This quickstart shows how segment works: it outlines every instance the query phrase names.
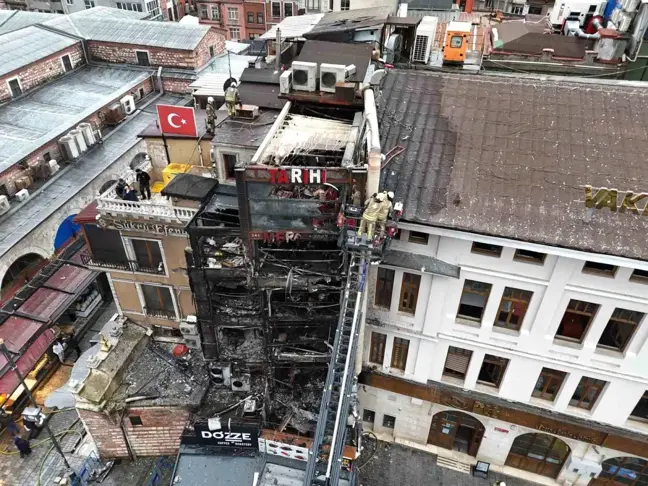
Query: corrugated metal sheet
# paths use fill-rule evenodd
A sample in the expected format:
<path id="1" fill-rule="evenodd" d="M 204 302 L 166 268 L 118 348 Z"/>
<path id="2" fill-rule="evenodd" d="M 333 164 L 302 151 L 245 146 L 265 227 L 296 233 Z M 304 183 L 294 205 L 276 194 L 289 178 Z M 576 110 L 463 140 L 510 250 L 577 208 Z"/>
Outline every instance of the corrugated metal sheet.
<path id="1" fill-rule="evenodd" d="M 55 332 L 51 329 L 47 329 L 34 342 L 22 356 L 16 362 L 17 367 L 23 376 L 27 375 L 46 352 L 49 347 L 55 339 Z M 8 369 L 8 363 L 4 356 L 0 356 L 0 372 L 4 371 L 4 375 L 0 379 L 0 393 L 5 394 L 11 394 L 18 386 L 19 382 L 15 374 Z"/>
<path id="2" fill-rule="evenodd" d="M 316 26 L 325 14 L 310 14 L 308 15 L 294 16 L 286 18 L 279 24 L 274 26 L 259 38 L 273 40 L 276 38 L 276 29 L 279 28 L 281 32 L 282 39 L 302 37 Z"/>
<path id="3" fill-rule="evenodd" d="M 75 293 L 87 286 L 90 281 L 94 278 L 96 272 L 73 265 L 65 264 L 47 280 L 46 284 L 51 287 L 71 293 Z"/>
<path id="4" fill-rule="evenodd" d="M 20 313 L 27 315 L 31 317 L 46 320 L 52 319 L 60 310 L 65 305 L 71 300 L 72 296 L 59 291 L 43 288 L 39 288 L 19 309 Z"/>
<path id="5" fill-rule="evenodd" d="M 39 330 L 43 324 L 29 319 L 17 316 L 10 316 L 0 327 L 0 339 L 4 339 L 5 345 L 11 353 L 20 353 L 22 349 Z"/>

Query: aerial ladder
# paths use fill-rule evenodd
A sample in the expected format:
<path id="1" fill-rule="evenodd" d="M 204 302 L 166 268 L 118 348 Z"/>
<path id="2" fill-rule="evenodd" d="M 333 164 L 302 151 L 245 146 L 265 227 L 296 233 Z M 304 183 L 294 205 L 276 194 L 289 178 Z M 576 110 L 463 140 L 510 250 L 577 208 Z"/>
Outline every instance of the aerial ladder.
<path id="1" fill-rule="evenodd" d="M 391 240 L 396 231 L 395 221 L 389 221 L 386 236 L 382 241 L 365 242 L 356 240 L 355 230 L 348 229 L 346 224 L 342 227 L 347 236 L 341 244 L 346 254 L 347 277 L 341 301 L 340 314 L 314 438 L 309 454 L 305 477 L 304 486 L 338 486 L 342 469 L 344 447 L 347 441 L 348 421 L 351 411 L 352 400 L 357 400 L 355 366 L 359 332 L 362 321 L 363 307 L 369 264 L 373 261 L 380 261 L 380 256 Z M 399 216 L 402 212 L 402 204 L 397 203 L 394 208 L 394 215 Z M 362 209 L 352 207 L 347 210 L 355 213 L 356 223 Z M 353 467 L 349 484 L 353 486 L 355 470 Z"/>

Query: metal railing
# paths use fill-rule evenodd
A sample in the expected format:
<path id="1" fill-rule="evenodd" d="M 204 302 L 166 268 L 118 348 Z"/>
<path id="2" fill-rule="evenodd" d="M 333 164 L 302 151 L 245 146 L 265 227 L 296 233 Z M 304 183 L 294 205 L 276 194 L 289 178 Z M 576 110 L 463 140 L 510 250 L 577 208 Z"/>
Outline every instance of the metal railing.
<path id="1" fill-rule="evenodd" d="M 144 312 L 147 316 L 157 318 L 172 320 L 177 320 L 177 316 L 175 310 L 156 309 L 152 309 L 145 307 Z"/>
<path id="2" fill-rule="evenodd" d="M 83 264 L 91 267 L 96 267 L 104 269 L 152 274 L 157 275 L 165 275 L 165 270 L 164 265 L 161 261 L 158 265 L 148 265 L 142 264 L 136 261 L 129 260 L 115 261 L 98 260 L 94 259 L 92 255 L 88 253 L 83 253 L 81 256 L 81 260 Z"/>

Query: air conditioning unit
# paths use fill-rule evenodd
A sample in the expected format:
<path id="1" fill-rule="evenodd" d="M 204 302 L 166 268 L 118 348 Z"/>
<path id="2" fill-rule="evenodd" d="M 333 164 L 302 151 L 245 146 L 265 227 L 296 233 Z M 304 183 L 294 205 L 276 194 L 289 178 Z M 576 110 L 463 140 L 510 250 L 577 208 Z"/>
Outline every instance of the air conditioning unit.
<path id="1" fill-rule="evenodd" d="M 46 166 L 46 170 L 48 174 L 50 177 L 58 172 L 60 168 L 56 160 L 52 159 L 52 160 L 48 161 Z"/>
<path id="2" fill-rule="evenodd" d="M 193 349 L 200 349 L 201 347 L 201 343 L 200 336 L 196 335 L 183 335 L 184 342 L 187 347 Z"/>
<path id="3" fill-rule="evenodd" d="M 251 378 L 249 373 L 242 373 L 231 377 L 231 387 L 232 391 L 239 392 L 250 392 L 250 386 Z"/>
<path id="4" fill-rule="evenodd" d="M 187 315 L 185 320 L 189 323 L 196 324 L 197 322 L 197 317 L 194 315 Z M 147 155 L 146 158 L 150 163 L 150 156 Z"/>
<path id="5" fill-rule="evenodd" d="M 567 470 L 575 474 L 591 478 L 597 478 L 602 471 L 602 465 L 593 461 L 580 458 L 570 455 L 565 466 Z"/>
<path id="6" fill-rule="evenodd" d="M 120 103 L 124 109 L 125 113 L 128 115 L 132 114 L 136 109 L 135 100 L 133 96 L 132 95 L 128 95 L 123 97 L 120 101 Z"/>
<path id="7" fill-rule="evenodd" d="M 77 130 L 81 131 L 83 135 L 85 142 L 88 147 L 93 146 L 96 141 L 95 137 L 94 132 L 90 123 L 82 123 L 77 126 Z"/>
<path id="8" fill-rule="evenodd" d="M 123 106 L 119 103 L 114 103 L 108 108 L 107 112 L 104 113 L 105 115 L 106 124 L 113 126 L 119 124 L 125 118 L 126 114 Z"/>
<path id="9" fill-rule="evenodd" d="M 430 16 L 425 16 L 417 28 L 416 35 L 412 52 L 412 61 L 417 62 L 428 63 L 430 56 L 431 48 L 434 42 L 439 18 Z"/>
<path id="10" fill-rule="evenodd" d="M 296 61 L 292 63 L 292 85 L 295 90 L 314 92 L 316 90 L 317 68 L 317 64 L 312 62 L 304 62 Z"/>
<path id="11" fill-rule="evenodd" d="M 80 154 L 75 137 L 68 134 L 60 138 L 58 142 L 61 149 L 64 155 L 66 160 L 72 161 L 77 159 Z"/>
<path id="12" fill-rule="evenodd" d="M 73 136 L 75 139 L 80 152 L 80 153 L 84 153 L 87 149 L 88 148 L 85 142 L 85 139 L 82 132 L 80 130 L 74 129 L 69 132 L 68 135 Z"/>
<path id="13" fill-rule="evenodd" d="M 10 207 L 10 204 L 7 196 L 3 195 L 0 195 L 0 215 L 1 215 L 9 211 Z"/>
<path id="14" fill-rule="evenodd" d="M 284 71 L 280 77 L 280 94 L 289 94 L 291 90 L 292 84 L 292 70 Z"/>
<path id="15" fill-rule="evenodd" d="M 15 197 L 21 202 L 26 201 L 29 197 L 29 191 L 26 189 L 22 189 L 15 194 Z"/>
<path id="16" fill-rule="evenodd" d="M 183 336 L 194 336 L 198 334 L 198 331 L 197 324 L 186 322 L 181 322 L 179 327 L 181 332 Z"/>
<path id="17" fill-rule="evenodd" d="M 337 64 L 332 64 L 322 63 L 320 66 L 320 91 L 326 92 L 335 93 L 337 82 L 344 82 L 346 75 L 346 66 Z"/>
<path id="18" fill-rule="evenodd" d="M 212 381 L 215 385 L 223 387 L 231 387 L 231 367 L 229 363 L 212 363 L 209 368 L 209 373 Z"/>

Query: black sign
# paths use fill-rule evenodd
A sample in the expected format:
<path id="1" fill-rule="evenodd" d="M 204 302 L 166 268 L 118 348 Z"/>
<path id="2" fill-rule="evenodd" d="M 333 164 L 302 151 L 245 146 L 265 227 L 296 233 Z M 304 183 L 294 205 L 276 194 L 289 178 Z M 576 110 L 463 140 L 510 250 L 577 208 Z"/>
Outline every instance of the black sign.
<path id="1" fill-rule="evenodd" d="M 194 426 L 196 441 L 201 445 L 206 445 L 245 448 L 251 448 L 258 449 L 259 428 L 251 426 L 231 426 L 229 429 L 226 424 L 221 430 L 209 430 L 207 424 L 195 424 Z"/>

